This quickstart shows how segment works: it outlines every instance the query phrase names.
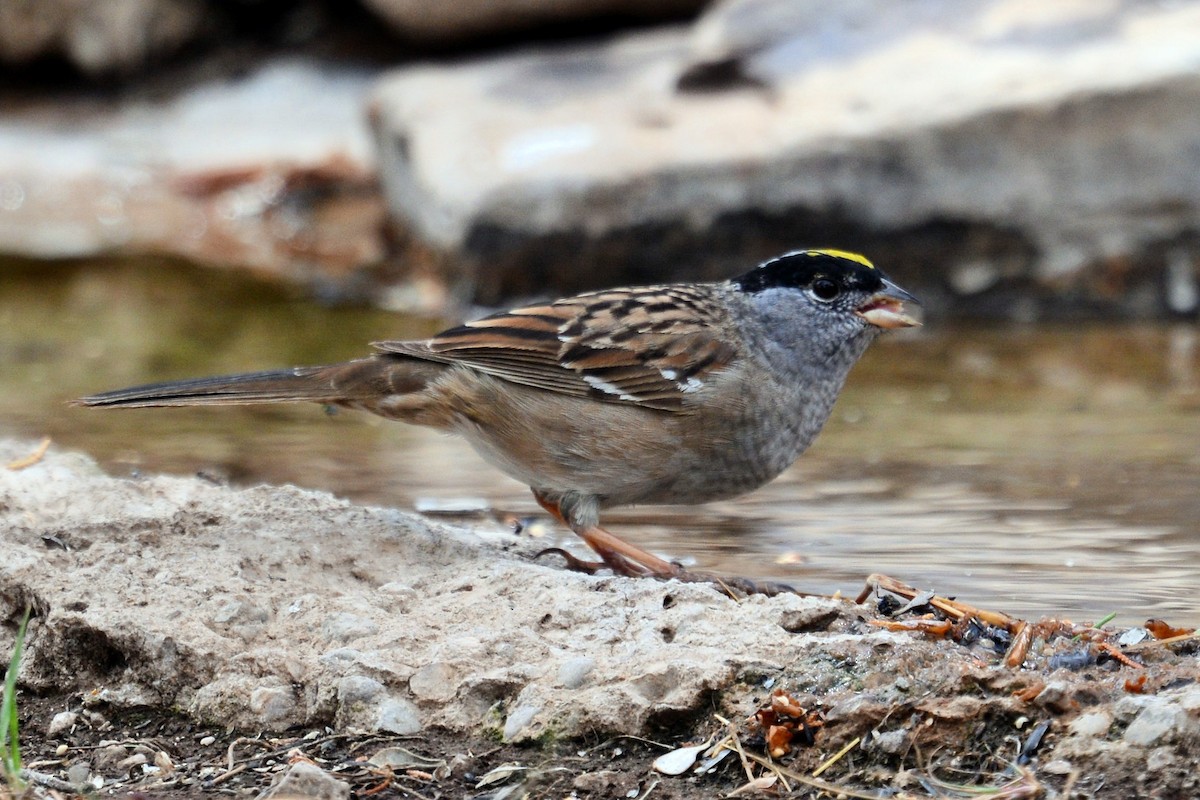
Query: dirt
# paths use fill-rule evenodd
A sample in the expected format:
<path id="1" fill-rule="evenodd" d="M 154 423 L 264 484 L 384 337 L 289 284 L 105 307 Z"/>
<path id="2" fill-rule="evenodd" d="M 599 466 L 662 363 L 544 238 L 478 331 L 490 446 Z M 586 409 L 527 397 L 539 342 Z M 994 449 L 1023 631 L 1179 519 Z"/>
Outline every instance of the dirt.
<path id="1" fill-rule="evenodd" d="M 176 797 L 260 794 L 273 779 L 310 761 L 336 780 L 320 791 L 382 797 L 719 797 L 746 785 L 777 793 L 907 797 L 967 797 L 967 787 L 1005 787 L 999 797 L 1200 797 L 1200 640 L 1185 635 L 1173 643 L 1060 621 L 1028 626 L 1027 649 L 1013 653 L 1022 623 L 982 611 L 963 614 L 930 593 L 902 599 L 884 591 L 859 604 L 833 598 L 732 596 L 719 586 L 583 575 L 531 558 L 538 545 L 498 526 L 466 529 L 289 487 L 235 489 L 198 478 L 109 478 L 85 457 L 51 448 L 41 459 L 0 471 L 0 651 L 7 652 L 24 608 L 34 609 L 20 679 L 21 743 L 26 766 L 43 777 L 34 793 L 67 793 L 84 781 L 102 795 Z M 737 750 L 704 774 L 665 775 L 654 768 L 655 759 L 680 746 L 710 741 Z M 34 450 L 31 442 L 0 442 L 0 464 L 16 463 Z M 804 709 L 805 720 L 761 713 L 776 697 Z M 790 736 L 770 768 L 755 762 Z M 828 760 L 817 789 L 809 776 Z"/>

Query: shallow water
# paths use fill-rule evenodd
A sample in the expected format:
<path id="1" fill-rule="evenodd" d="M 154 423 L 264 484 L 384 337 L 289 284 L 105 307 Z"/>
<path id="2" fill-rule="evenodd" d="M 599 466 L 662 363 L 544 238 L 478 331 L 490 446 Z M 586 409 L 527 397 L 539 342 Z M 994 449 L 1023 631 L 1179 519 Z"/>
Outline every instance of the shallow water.
<path id="1" fill-rule="evenodd" d="M 604 521 L 619 535 L 702 569 L 788 581 L 808 591 L 856 593 L 865 575 L 878 571 L 980 605 L 1024 615 L 1063 614 L 1082 621 L 1116 611 L 1118 624 L 1136 624 L 1156 615 L 1177 624 L 1200 623 L 1200 334 L 1194 324 L 971 329 L 940 327 L 884 337 L 859 364 L 826 429 L 809 453 L 778 481 L 740 500 L 690 508 L 638 508 L 611 512 Z M 438 510 L 486 509 L 461 516 L 473 525 L 503 525 L 524 518 L 526 529 L 556 543 L 559 533 L 540 516 L 526 489 L 485 465 L 461 441 L 348 411 L 331 416 L 314 406 L 167 410 L 103 411 L 67 407 L 65 400 L 99 390 L 154 380 L 338 360 L 362 355 L 371 339 L 427 336 L 441 323 L 358 309 L 327 309 L 287 292 L 219 274 L 164 264 L 94 263 L 53 269 L 0 264 L 0 435 L 52 436 L 58 445 L 90 452 L 115 474 L 140 471 L 203 472 L 239 483 L 290 482 L 373 503 Z"/>

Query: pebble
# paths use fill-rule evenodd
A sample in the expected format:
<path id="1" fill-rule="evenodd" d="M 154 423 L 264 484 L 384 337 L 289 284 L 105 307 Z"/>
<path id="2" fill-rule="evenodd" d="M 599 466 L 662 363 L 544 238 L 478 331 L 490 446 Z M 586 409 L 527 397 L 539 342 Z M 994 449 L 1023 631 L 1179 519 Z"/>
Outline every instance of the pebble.
<path id="1" fill-rule="evenodd" d="M 567 689 L 576 689 L 583 685 L 587 677 L 594 669 L 596 665 L 595 659 L 586 656 L 569 658 L 561 664 L 558 673 L 558 682 Z"/>
<path id="2" fill-rule="evenodd" d="M 213 745 L 216 741 L 216 736 L 208 735 L 203 737 L 199 740 L 199 744 L 206 747 Z"/>
<path id="3" fill-rule="evenodd" d="M 385 687 L 380 682 L 368 677 L 359 675 L 352 675 L 341 678 L 338 683 L 338 700 L 341 705 L 351 705 L 368 702 L 383 693 Z"/>
<path id="4" fill-rule="evenodd" d="M 371 619 L 344 612 L 331 615 L 322 625 L 322 634 L 327 641 L 347 642 L 351 640 L 371 636 L 378 632 L 379 628 L 378 624 Z"/>
<path id="5" fill-rule="evenodd" d="M 1074 768 L 1070 762 L 1063 759 L 1055 759 L 1041 766 L 1042 771 L 1054 775 L 1066 775 L 1071 773 Z"/>
<path id="6" fill-rule="evenodd" d="M 457 673 L 452 667 L 444 662 L 434 662 L 422 667 L 409 678 L 409 689 L 417 699 L 444 702 L 453 699 L 458 689 Z"/>
<path id="7" fill-rule="evenodd" d="M 270 722 L 284 719 L 294 710 L 295 701 L 290 692 L 280 687 L 258 687 L 251 694 L 248 708 L 264 722 Z"/>
<path id="8" fill-rule="evenodd" d="M 1173 733 L 1183 734 L 1195 725 L 1186 710 L 1174 704 L 1155 704 L 1144 708 L 1130 724 L 1124 734 L 1124 740 L 1132 745 L 1149 746 L 1156 744 Z"/>
<path id="9" fill-rule="evenodd" d="M 510 741 L 532 721 L 541 708 L 533 705 L 522 705 L 513 710 L 506 719 L 503 732 L 503 737 L 506 741 Z"/>
<path id="10" fill-rule="evenodd" d="M 894 755 L 902 752 L 909 747 L 909 732 L 902 728 L 898 728 L 884 732 L 873 731 L 869 740 L 869 747 L 864 743 L 865 749 L 877 749 L 885 753 Z"/>
<path id="11" fill-rule="evenodd" d="M 99 746 L 94 752 L 92 758 L 92 769 L 98 773 L 110 773 L 120 769 L 120 763 L 129 756 L 129 752 L 124 746 L 116 744 Z"/>
<path id="12" fill-rule="evenodd" d="M 56 747 L 55 752 L 57 756 L 62 756 L 66 754 L 69 750 L 69 746 L 65 744 L 61 744 Z"/>
<path id="13" fill-rule="evenodd" d="M 49 724 L 46 735 L 50 738 L 55 738 L 62 734 L 71 730 L 75 725 L 78 719 L 78 714 L 74 712 L 65 711 L 59 713 L 54 716 Z"/>
<path id="14" fill-rule="evenodd" d="M 381 704 L 376 725 L 378 730 L 404 735 L 419 733 L 423 727 L 417 707 L 410 702 L 401 698 L 392 698 Z"/>
<path id="15" fill-rule="evenodd" d="M 1152 774 L 1174 767 L 1178 760 L 1172 748 L 1168 747 L 1159 747 L 1152 750 L 1148 755 L 1145 762 L 1147 771 Z"/>
<path id="16" fill-rule="evenodd" d="M 67 780 L 74 786 L 81 787 L 87 783 L 91 771 L 88 763 L 78 762 L 71 765 L 67 768 Z"/>
<path id="17" fill-rule="evenodd" d="M 116 766 L 122 772 L 127 772 L 134 767 L 147 764 L 149 760 L 145 753 L 136 753 L 120 761 Z"/>
<path id="18" fill-rule="evenodd" d="M 1070 723 L 1069 729 L 1073 735 L 1086 738 L 1094 738 L 1104 736 L 1110 728 L 1113 722 L 1112 717 L 1107 711 L 1098 710 L 1082 714 Z"/>

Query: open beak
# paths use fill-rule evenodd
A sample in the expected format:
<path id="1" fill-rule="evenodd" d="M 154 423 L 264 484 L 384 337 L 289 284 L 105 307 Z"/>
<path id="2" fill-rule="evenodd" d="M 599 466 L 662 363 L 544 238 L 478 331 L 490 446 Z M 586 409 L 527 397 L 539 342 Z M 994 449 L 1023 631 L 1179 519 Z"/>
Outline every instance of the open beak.
<path id="1" fill-rule="evenodd" d="M 883 289 L 872 296 L 856 309 L 856 313 L 870 324 L 883 329 L 892 329 L 918 326 L 919 322 L 905 313 L 904 303 L 908 302 L 919 305 L 919 301 L 914 296 L 884 277 Z"/>

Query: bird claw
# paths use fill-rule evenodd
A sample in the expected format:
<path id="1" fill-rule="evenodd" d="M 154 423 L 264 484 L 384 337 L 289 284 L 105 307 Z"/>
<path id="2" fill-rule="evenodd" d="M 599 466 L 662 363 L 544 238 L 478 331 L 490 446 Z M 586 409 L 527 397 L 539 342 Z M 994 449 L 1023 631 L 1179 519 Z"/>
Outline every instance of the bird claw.
<path id="1" fill-rule="evenodd" d="M 608 565 L 603 562 L 595 561 L 586 561 L 575 556 L 562 548 L 556 547 L 550 547 L 540 551 L 533 556 L 533 560 L 537 560 L 546 555 L 557 555 L 564 559 L 568 570 L 585 573 L 591 575 Z"/>

